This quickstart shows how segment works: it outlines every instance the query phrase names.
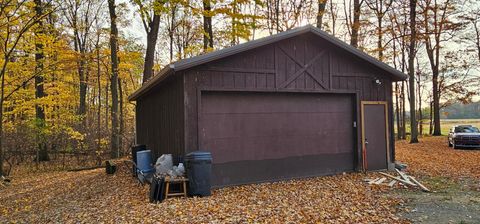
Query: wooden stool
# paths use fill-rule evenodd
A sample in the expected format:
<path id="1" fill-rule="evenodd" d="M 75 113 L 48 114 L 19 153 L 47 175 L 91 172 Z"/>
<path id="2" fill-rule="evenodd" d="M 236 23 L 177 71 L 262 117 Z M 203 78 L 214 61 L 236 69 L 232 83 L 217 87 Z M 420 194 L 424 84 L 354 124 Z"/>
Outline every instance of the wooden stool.
<path id="1" fill-rule="evenodd" d="M 187 184 L 188 179 L 184 177 L 182 177 L 172 178 L 168 176 L 166 177 L 165 178 L 165 199 L 166 199 L 170 196 L 182 196 L 187 197 L 187 187 L 186 182 Z M 182 183 L 183 189 L 183 191 L 178 193 L 171 193 L 169 192 L 171 183 Z"/>

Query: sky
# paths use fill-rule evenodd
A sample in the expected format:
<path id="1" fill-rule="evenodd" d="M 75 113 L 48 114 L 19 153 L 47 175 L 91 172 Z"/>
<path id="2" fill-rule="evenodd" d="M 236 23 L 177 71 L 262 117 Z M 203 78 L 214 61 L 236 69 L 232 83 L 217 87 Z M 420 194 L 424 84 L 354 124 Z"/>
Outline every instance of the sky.
<path id="1" fill-rule="evenodd" d="M 118 3 L 127 3 L 129 11 L 127 13 L 127 17 L 130 23 L 128 27 L 122 29 L 121 31 L 128 36 L 135 38 L 137 42 L 145 46 L 146 44 L 146 34 L 143 25 L 139 16 L 137 12 L 137 7 L 131 4 L 129 0 L 119 0 Z M 466 48 L 466 43 L 455 43 L 451 42 L 451 43 L 446 44 L 442 51 L 454 51 L 464 49 Z M 458 11 L 462 12 L 466 12 L 472 10 L 480 10 L 480 1 L 472 1 L 471 4 L 464 4 L 460 6 L 463 8 Z M 429 71 L 429 65 L 423 52 L 419 52 L 420 57 L 425 58 L 419 63 L 426 69 L 423 69 Z M 480 76 L 478 66 L 474 66 L 476 67 L 469 71 L 471 75 Z M 255 34 L 256 38 L 264 37 L 269 34 L 265 31 Z M 336 3 L 342 7 L 344 3 L 344 1 L 349 2 L 349 0 L 332 0 Z M 344 17 L 343 13 L 343 9 L 338 9 L 338 17 Z M 299 25 L 304 25 L 308 24 L 308 21 L 301 21 Z M 474 101 L 480 101 L 480 96 L 474 97 Z M 471 1 L 469 0 L 459 0 L 462 1 Z M 338 18 L 339 21 L 343 18 Z M 473 32 L 473 30 L 469 30 L 471 31 L 466 32 Z M 428 90 L 424 92 L 427 94 Z"/>

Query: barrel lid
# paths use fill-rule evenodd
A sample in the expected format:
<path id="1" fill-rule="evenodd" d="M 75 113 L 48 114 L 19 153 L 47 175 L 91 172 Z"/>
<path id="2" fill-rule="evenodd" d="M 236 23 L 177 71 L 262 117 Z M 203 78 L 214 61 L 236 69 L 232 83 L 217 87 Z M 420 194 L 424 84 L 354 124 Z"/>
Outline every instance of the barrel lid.
<path id="1" fill-rule="evenodd" d="M 151 153 L 151 150 L 144 150 L 136 152 L 137 154 L 146 153 Z"/>
<path id="2" fill-rule="evenodd" d="M 146 145 L 142 144 L 139 144 L 132 146 L 132 150 L 146 150 Z"/>
<path id="3" fill-rule="evenodd" d="M 185 157 L 185 159 L 211 159 L 212 157 L 210 152 L 206 151 L 195 151 L 188 153 Z"/>

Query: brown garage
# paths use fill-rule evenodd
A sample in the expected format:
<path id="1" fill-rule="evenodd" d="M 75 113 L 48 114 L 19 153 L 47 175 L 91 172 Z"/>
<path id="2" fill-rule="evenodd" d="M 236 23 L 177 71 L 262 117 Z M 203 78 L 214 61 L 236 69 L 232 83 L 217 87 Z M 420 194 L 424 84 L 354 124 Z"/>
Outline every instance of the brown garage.
<path id="1" fill-rule="evenodd" d="M 175 62 L 166 67 L 134 93 L 129 99 L 136 101 L 136 123 L 137 143 L 144 144 L 154 152 L 155 157 L 168 152 L 178 157 L 195 150 L 206 150 L 211 152 L 213 157 L 213 186 L 220 186 L 323 175 L 366 169 L 371 170 L 387 169 L 394 160 L 392 94 L 392 82 L 406 79 L 406 75 L 371 57 L 312 26 L 306 26 L 203 55 Z"/>

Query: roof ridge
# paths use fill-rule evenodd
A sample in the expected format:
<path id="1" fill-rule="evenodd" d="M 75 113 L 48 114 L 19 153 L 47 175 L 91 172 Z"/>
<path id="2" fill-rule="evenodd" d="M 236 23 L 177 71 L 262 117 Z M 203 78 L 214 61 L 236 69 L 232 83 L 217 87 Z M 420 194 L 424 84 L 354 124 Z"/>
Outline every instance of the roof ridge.
<path id="1" fill-rule="evenodd" d="M 143 86 L 129 96 L 129 100 L 136 100 L 141 95 L 166 78 L 169 74 L 213 61 L 223 58 L 249 50 L 264 46 L 273 43 L 309 32 L 310 32 L 316 35 L 330 43 L 370 63 L 380 69 L 390 74 L 394 77 L 394 80 L 405 80 L 408 76 L 385 63 L 371 56 L 365 52 L 352 46 L 316 27 L 311 24 L 307 24 L 307 25 L 295 28 L 275 34 L 228 47 L 192 57 L 180 60 L 170 63 L 148 81 L 142 85 Z"/>

